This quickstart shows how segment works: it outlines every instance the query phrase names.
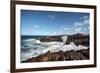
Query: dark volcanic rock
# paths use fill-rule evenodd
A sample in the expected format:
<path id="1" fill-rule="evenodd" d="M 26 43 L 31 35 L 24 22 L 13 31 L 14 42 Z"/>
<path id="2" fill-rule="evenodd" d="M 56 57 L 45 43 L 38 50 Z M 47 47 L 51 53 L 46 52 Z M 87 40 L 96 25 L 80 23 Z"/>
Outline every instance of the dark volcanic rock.
<path id="1" fill-rule="evenodd" d="M 41 62 L 54 61 L 62 61 L 75 60 L 84 60 L 89 59 L 89 49 L 87 50 L 83 49 L 81 50 L 75 51 L 73 50 L 64 52 L 62 51 L 57 52 L 53 53 L 49 53 L 51 52 L 49 50 L 46 54 L 38 56 L 39 57 L 35 57 L 25 60 L 27 61 L 22 61 L 23 63 L 26 62 Z"/>
<path id="2" fill-rule="evenodd" d="M 45 38 L 41 38 L 40 40 L 41 42 L 45 42 L 58 41 L 62 41 L 61 36 L 49 36 Z"/>
<path id="3" fill-rule="evenodd" d="M 66 35 L 68 38 L 66 42 L 66 44 L 70 44 L 68 43 L 73 42 L 77 45 L 84 45 L 85 46 L 89 45 L 89 35 L 82 34 L 80 33 L 76 33 L 78 34 L 70 35 Z M 40 41 L 43 42 L 47 42 L 58 41 L 62 41 L 61 36 L 65 36 L 63 35 L 60 35 L 56 36 L 49 36 L 45 38 L 41 38 Z"/>
<path id="4" fill-rule="evenodd" d="M 90 52 L 89 54 L 89 48 L 87 52 L 87 50 L 81 50 L 84 56 L 86 56 L 89 60 L 89 56 Z"/>

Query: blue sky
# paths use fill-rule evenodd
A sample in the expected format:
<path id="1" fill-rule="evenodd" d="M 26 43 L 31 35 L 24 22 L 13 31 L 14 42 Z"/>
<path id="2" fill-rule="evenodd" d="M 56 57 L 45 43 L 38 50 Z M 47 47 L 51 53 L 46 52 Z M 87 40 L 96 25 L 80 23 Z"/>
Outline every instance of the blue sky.
<path id="1" fill-rule="evenodd" d="M 55 35 L 66 34 L 71 35 L 69 34 L 82 33 L 87 33 L 85 34 L 89 33 L 89 13 L 84 13 L 68 12 L 64 12 L 48 11 L 44 11 L 28 10 L 21 10 L 21 35 Z"/>

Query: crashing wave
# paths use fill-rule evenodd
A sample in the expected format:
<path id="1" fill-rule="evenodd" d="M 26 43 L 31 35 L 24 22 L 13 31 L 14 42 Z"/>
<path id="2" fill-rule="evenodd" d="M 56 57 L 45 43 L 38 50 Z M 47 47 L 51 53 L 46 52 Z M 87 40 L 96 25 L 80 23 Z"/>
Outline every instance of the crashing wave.
<path id="1" fill-rule="evenodd" d="M 55 52 L 64 51 L 62 52 L 68 51 L 75 50 L 75 51 L 83 49 L 88 49 L 88 47 L 80 45 L 78 46 L 73 43 L 75 42 L 71 42 L 71 43 L 67 45 L 63 45 L 59 43 L 58 45 L 56 44 L 57 45 L 52 45 L 49 47 L 43 50 L 43 53 L 45 53 L 49 51 L 52 53 Z"/>
<path id="2" fill-rule="evenodd" d="M 32 39 L 25 39 L 27 40 L 23 40 L 23 42 L 30 42 L 37 43 L 41 43 L 41 41 L 40 40 Z"/>
<path id="3" fill-rule="evenodd" d="M 23 61 L 33 57 L 38 57 L 36 56 L 42 55 L 48 52 L 49 50 L 51 53 L 56 52 L 63 51 L 64 52 L 72 50 L 76 50 L 75 51 L 83 49 L 88 49 L 88 47 L 81 45 L 78 46 L 74 44 L 74 42 L 69 43 L 71 44 L 65 44 L 64 46 L 62 42 L 40 42 L 39 40 L 29 39 L 31 40 L 26 40 L 27 42 L 26 41 L 27 47 L 28 45 L 30 49 L 26 49 L 30 51 L 26 52 L 22 52 L 21 55 L 21 61 Z M 25 48 L 26 48 L 26 47 L 25 46 Z"/>

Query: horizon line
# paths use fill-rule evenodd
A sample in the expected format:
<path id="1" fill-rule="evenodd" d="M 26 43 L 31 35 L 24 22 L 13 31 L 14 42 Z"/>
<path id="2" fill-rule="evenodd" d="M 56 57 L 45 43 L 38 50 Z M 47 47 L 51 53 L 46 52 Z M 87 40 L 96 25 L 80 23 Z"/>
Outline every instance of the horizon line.
<path id="1" fill-rule="evenodd" d="M 23 36 L 53 36 L 64 35 L 71 35 L 80 34 L 89 35 L 89 33 L 75 33 L 73 34 L 61 34 L 49 35 L 20 35 Z"/>

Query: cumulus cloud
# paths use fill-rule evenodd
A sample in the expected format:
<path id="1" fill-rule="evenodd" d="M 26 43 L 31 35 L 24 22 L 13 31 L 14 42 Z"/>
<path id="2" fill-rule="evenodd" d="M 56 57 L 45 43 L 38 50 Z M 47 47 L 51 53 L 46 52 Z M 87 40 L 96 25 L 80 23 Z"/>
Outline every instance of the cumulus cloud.
<path id="1" fill-rule="evenodd" d="M 80 27 L 84 26 L 89 25 L 89 19 L 86 19 L 82 22 L 75 22 L 74 27 Z"/>
<path id="2" fill-rule="evenodd" d="M 74 32 L 77 33 L 84 32 L 82 33 L 86 32 L 85 33 L 87 32 L 88 34 L 89 28 L 89 17 L 87 16 L 85 16 L 81 18 L 83 20 L 77 21 L 74 23 Z"/>

